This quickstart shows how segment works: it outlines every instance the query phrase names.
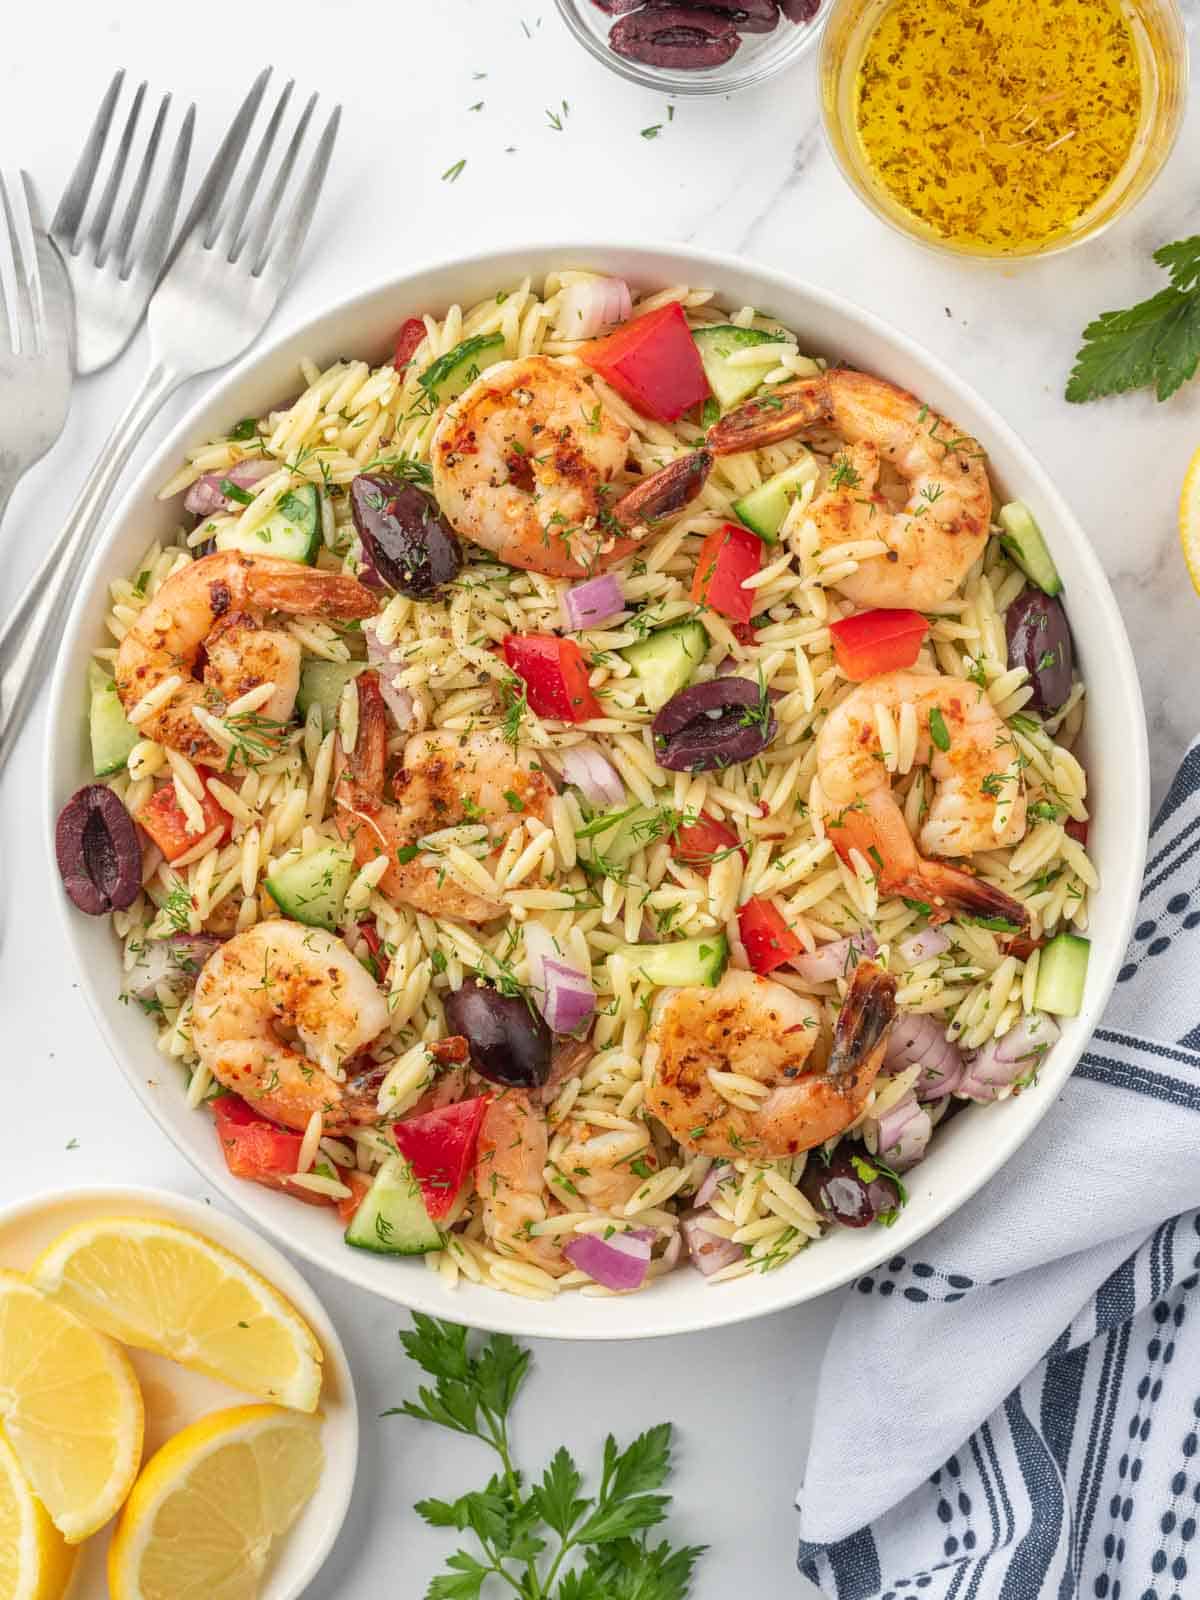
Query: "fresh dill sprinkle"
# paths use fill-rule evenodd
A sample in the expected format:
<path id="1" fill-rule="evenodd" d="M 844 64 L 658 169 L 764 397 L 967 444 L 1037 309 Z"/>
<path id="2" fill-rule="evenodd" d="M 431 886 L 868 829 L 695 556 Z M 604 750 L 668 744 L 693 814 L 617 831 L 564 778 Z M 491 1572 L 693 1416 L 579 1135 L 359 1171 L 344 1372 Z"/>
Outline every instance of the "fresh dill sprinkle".
<path id="1" fill-rule="evenodd" d="M 442 175 L 442 181 L 456 182 L 461 175 L 466 165 L 466 158 L 462 158 L 445 170 Z"/>
<path id="2" fill-rule="evenodd" d="M 657 123 L 646 127 L 641 130 L 641 138 L 649 140 L 658 138 L 663 130 L 663 123 Z"/>

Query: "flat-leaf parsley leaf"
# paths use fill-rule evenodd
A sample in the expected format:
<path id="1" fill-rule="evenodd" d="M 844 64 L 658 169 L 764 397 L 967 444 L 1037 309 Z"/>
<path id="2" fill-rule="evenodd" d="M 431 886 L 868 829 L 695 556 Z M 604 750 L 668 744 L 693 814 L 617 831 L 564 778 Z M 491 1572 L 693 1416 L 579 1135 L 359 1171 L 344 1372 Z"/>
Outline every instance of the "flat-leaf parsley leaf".
<path id="1" fill-rule="evenodd" d="M 1153 385 L 1158 401 L 1165 400 L 1195 375 L 1200 357 L 1200 234 L 1163 246 L 1154 253 L 1153 260 L 1170 273 L 1171 285 L 1128 309 L 1106 312 L 1087 325 L 1065 391 L 1067 400 L 1077 403 Z"/>

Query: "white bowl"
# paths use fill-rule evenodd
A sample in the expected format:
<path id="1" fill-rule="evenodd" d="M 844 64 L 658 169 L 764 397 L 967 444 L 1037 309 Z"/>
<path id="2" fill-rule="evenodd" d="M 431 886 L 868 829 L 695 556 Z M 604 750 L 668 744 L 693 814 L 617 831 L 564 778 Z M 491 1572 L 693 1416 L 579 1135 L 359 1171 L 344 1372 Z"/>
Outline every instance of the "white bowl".
<path id="1" fill-rule="evenodd" d="M 345 1520 L 355 1479 L 358 1450 L 358 1412 L 353 1381 L 342 1343 L 323 1307 L 300 1273 L 272 1246 L 244 1224 L 213 1207 L 160 1190 L 127 1186 L 97 1186 L 45 1192 L 0 1209 L 0 1266 L 24 1271 L 63 1230 L 101 1217 L 132 1216 L 173 1222 L 198 1231 L 233 1253 L 279 1290 L 309 1322 L 325 1354 L 320 1408 L 325 1464 L 318 1489 L 286 1536 L 275 1544 L 261 1590 L 261 1600 L 297 1600 L 312 1582 L 329 1553 Z M 259 1399 L 149 1352 L 128 1350 L 143 1391 L 146 1413 L 144 1460 L 183 1427 L 213 1411 Z M 70 1590 L 71 1600 L 103 1600 L 109 1593 L 104 1569 L 112 1523 L 81 1546 Z"/>
<path id="2" fill-rule="evenodd" d="M 511 1333 L 585 1339 L 665 1335 L 726 1324 L 788 1307 L 840 1286 L 910 1246 L 970 1196 L 1018 1147 L 1054 1101 L 1102 1014 L 1127 942 L 1138 897 L 1148 817 L 1148 767 L 1144 718 L 1135 666 L 1121 618 L 1100 562 L 1046 471 L 1004 421 L 958 376 L 871 314 L 781 274 L 698 249 L 567 243 L 490 253 L 415 269 L 351 298 L 248 358 L 221 379 L 157 448 L 114 514 L 80 587 L 58 657 L 50 713 L 45 821 L 51 842 L 56 811 L 91 774 L 86 752 L 85 673 L 88 652 L 101 640 L 105 582 L 128 572 L 154 534 L 166 534 L 178 523 L 178 505 L 157 503 L 154 492 L 179 464 L 186 446 L 200 443 L 246 415 L 260 415 L 296 388 L 300 357 L 326 362 L 342 354 L 385 359 L 390 336 L 407 315 L 478 301 L 528 274 L 571 265 L 615 272 L 640 285 L 710 284 L 727 304 L 764 307 L 800 333 L 800 347 L 879 373 L 911 389 L 984 443 L 999 490 L 1028 502 L 1046 533 L 1064 584 L 1090 707 L 1083 753 L 1095 809 L 1088 847 L 1103 880 L 1090 927 L 1093 949 L 1082 1015 L 1066 1023 L 1035 1090 L 1000 1105 L 973 1107 L 935 1140 L 931 1155 L 908 1179 L 911 1201 L 892 1229 L 836 1230 L 779 1271 L 709 1286 L 696 1272 L 681 1270 L 637 1296 L 599 1300 L 568 1293 L 542 1304 L 467 1285 L 452 1294 L 420 1264 L 362 1255 L 344 1246 L 334 1217 L 228 1175 L 208 1118 L 188 1110 L 178 1076 L 167 1069 L 141 1013 L 119 1003 L 120 951 L 107 921 L 75 912 L 55 882 L 84 991 L 98 1024 L 139 1098 L 183 1153 L 261 1226 L 332 1273 L 403 1305 Z"/>

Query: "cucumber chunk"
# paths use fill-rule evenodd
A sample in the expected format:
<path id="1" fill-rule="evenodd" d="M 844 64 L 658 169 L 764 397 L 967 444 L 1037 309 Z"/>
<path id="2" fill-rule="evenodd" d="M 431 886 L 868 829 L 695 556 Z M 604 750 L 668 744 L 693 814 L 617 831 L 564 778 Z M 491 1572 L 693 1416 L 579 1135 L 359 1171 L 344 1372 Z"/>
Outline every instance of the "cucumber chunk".
<path id="1" fill-rule="evenodd" d="M 90 704 L 89 709 L 89 731 L 94 775 L 98 778 L 108 776 L 125 768 L 129 754 L 142 735 L 128 722 L 113 680 L 93 662 L 89 667 Z"/>
<path id="2" fill-rule="evenodd" d="M 1069 1017 L 1077 1015 L 1081 1008 L 1091 944 L 1089 939 L 1074 934 L 1062 933 L 1051 939 L 1041 950 L 1034 1003 L 1036 1008 L 1054 1015 Z"/>
<path id="3" fill-rule="evenodd" d="M 735 502 L 733 508 L 740 520 L 766 542 L 777 543 L 779 530 L 791 506 L 805 484 L 816 479 L 819 471 L 812 455 L 805 455 Z"/>
<path id="4" fill-rule="evenodd" d="M 638 804 L 595 814 L 576 835 L 579 857 L 585 862 L 601 858 L 606 862 L 623 867 L 636 852 L 656 838 L 659 825 L 654 812 Z"/>
<path id="5" fill-rule="evenodd" d="M 319 492 L 315 485 L 304 485 L 285 492 L 268 518 L 250 533 L 241 533 L 237 524 L 221 528 L 216 535 L 215 545 L 218 550 L 233 550 L 252 555 L 270 555 L 308 565 L 314 564 L 321 542 L 321 514 Z"/>
<path id="6" fill-rule="evenodd" d="M 760 386 L 763 374 L 770 369 L 763 366 L 740 367 L 729 363 L 729 357 L 738 351 L 766 343 L 785 343 L 782 335 L 731 325 L 717 325 L 694 330 L 693 335 L 709 385 L 722 410 L 730 409 Z"/>
<path id="7" fill-rule="evenodd" d="M 374 1253 L 392 1255 L 419 1255 L 443 1248 L 442 1235 L 429 1217 L 418 1185 L 406 1160 L 398 1155 L 385 1159 L 344 1234 L 346 1244 Z"/>
<path id="8" fill-rule="evenodd" d="M 340 922 L 344 899 L 355 870 L 354 858 L 347 848 L 332 844 L 280 867 L 264 881 L 268 892 L 285 915 L 307 925 L 334 931 Z"/>
<path id="9" fill-rule="evenodd" d="M 1062 588 L 1061 578 L 1055 566 L 1042 533 L 1031 511 L 1022 501 L 1016 500 L 1004 505 L 998 513 L 998 520 L 1005 531 L 1000 537 L 1000 542 L 1021 569 L 1045 593 L 1052 596 L 1058 595 Z"/>
<path id="10" fill-rule="evenodd" d="M 719 982 L 728 960 L 728 939 L 722 933 L 662 944 L 634 944 L 619 947 L 621 953 L 631 964 L 636 973 L 651 984 L 665 987 L 684 986 L 714 986 Z"/>
<path id="11" fill-rule="evenodd" d="M 657 710 L 688 683 L 708 651 L 709 637 L 702 623 L 686 620 L 650 634 L 647 638 L 620 651 L 641 682 L 644 700 L 651 709 Z"/>
<path id="12" fill-rule="evenodd" d="M 314 703 L 321 707 L 323 728 L 327 732 L 335 725 L 341 696 L 346 684 L 367 668 L 367 662 L 333 662 L 309 657 L 302 666 L 296 704 L 303 717 Z"/>
<path id="13" fill-rule="evenodd" d="M 488 367 L 495 364 L 504 345 L 503 334 L 495 333 L 488 335 L 477 335 L 464 340 L 433 362 L 418 378 L 418 383 L 435 405 L 441 405 L 458 396 Z"/>

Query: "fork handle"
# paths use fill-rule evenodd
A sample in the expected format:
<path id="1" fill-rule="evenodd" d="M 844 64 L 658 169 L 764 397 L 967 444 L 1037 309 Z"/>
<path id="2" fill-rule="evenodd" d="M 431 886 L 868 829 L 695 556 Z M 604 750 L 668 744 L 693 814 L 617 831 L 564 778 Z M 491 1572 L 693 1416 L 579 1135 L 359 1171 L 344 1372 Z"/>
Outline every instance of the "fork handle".
<path id="1" fill-rule="evenodd" d="M 41 666 L 80 570 L 92 549 L 99 524 L 115 484 L 147 426 L 163 403 L 189 375 L 160 361 L 155 363 L 103 446 L 60 533 L 0 628 L 0 769 L 4 764 L 20 731 Z"/>

